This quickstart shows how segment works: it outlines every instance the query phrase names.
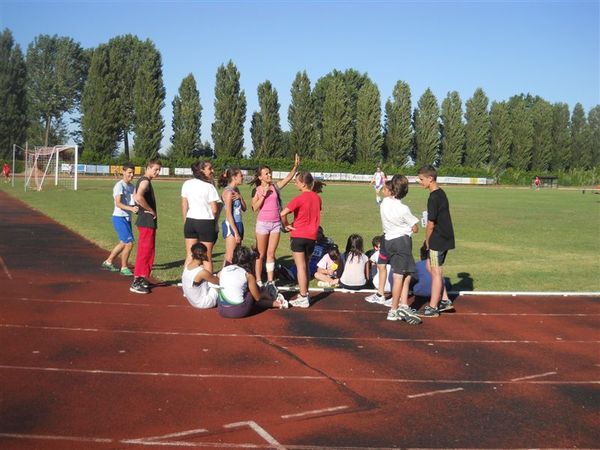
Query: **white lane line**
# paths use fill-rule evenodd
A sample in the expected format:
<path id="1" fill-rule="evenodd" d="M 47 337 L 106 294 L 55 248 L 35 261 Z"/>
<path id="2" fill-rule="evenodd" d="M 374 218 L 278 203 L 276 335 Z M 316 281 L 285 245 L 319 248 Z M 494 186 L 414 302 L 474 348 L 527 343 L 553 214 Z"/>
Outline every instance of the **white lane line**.
<path id="1" fill-rule="evenodd" d="M 303 417 L 311 415 L 315 415 L 329 412 L 333 412 L 347 409 L 350 407 L 345 405 L 343 406 L 331 407 L 318 410 L 307 411 L 305 412 L 293 414 L 281 415 L 281 418 L 286 419 Z"/>
<path id="2" fill-rule="evenodd" d="M 24 434 L 10 433 L 0 433 L 0 437 L 18 439 L 24 439 L 47 440 L 61 440 L 77 442 L 111 443 L 116 441 L 112 439 L 105 438 L 85 437 L 69 436 L 47 435 Z"/>
<path id="3" fill-rule="evenodd" d="M 4 261 L 2 257 L 0 255 L 0 266 L 2 266 L 2 268 L 7 277 L 11 280 L 13 280 L 13 278 L 9 271 L 7 266 Z"/>
<path id="4" fill-rule="evenodd" d="M 426 392 L 424 393 L 411 395 L 407 395 L 407 398 L 417 398 L 426 396 L 430 396 L 445 393 L 450 393 L 455 392 L 462 391 L 465 389 L 463 388 L 456 388 L 454 389 L 438 390 Z"/>
<path id="5" fill-rule="evenodd" d="M 269 444 L 277 449 L 281 450 L 285 450 L 285 447 L 281 444 L 263 428 L 259 426 L 256 422 L 252 421 L 245 421 L 241 422 L 234 423 L 228 424 L 223 427 L 229 429 L 233 428 L 237 428 L 245 426 L 248 426 L 267 442 Z"/>
<path id="6" fill-rule="evenodd" d="M 204 433 L 209 431 L 206 429 L 196 429 L 175 433 L 167 434 L 159 436 L 146 437 L 146 438 L 127 439 L 125 443 L 149 443 L 157 441 L 165 440 L 165 439 L 181 437 L 199 434 Z"/>
<path id="7" fill-rule="evenodd" d="M 577 340 L 553 340 L 549 341 L 513 340 L 471 340 L 449 339 L 415 339 L 403 338 L 369 337 L 325 336 L 291 335 L 252 334 L 230 333 L 179 332 L 163 331 L 133 330 L 91 328 L 46 326 L 38 326 L 15 324 L 0 324 L 0 328 L 14 328 L 43 330 L 85 332 L 112 333 L 148 335 L 182 336 L 195 337 L 214 337 L 249 338 L 253 339 L 260 338 L 279 339 L 302 340 L 328 340 L 351 341 L 399 342 L 416 343 L 420 342 L 431 343 L 453 343 L 498 344 L 561 344 L 565 343 L 588 344 L 599 344 L 600 340 L 591 340 L 587 341 Z"/>
<path id="8" fill-rule="evenodd" d="M 556 372 L 548 372 L 540 374 L 539 374 L 511 379 L 512 382 L 532 379 L 550 376 L 551 375 L 555 375 L 558 373 Z"/>
<path id="9" fill-rule="evenodd" d="M 0 365 L 0 369 L 47 372 L 113 375 L 138 376 L 192 378 L 205 379 L 221 378 L 234 379 L 289 380 L 311 381 L 316 380 L 331 380 L 325 376 L 261 375 L 215 374 L 183 373 L 153 372 L 119 371 L 96 369 L 78 369 L 66 368 L 22 366 Z M 600 380 L 580 380 L 576 381 L 562 380 L 553 381 L 533 380 L 514 381 L 510 380 L 455 380 L 433 379 L 407 379 L 360 377 L 336 377 L 337 380 L 348 382 L 385 382 L 389 383 L 444 384 L 532 384 L 555 385 L 600 385 Z"/>

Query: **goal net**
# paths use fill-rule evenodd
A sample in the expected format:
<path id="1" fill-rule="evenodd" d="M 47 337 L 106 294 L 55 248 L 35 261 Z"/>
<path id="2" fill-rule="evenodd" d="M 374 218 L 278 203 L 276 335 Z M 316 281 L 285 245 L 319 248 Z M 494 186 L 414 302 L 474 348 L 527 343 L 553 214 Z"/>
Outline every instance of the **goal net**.
<path id="1" fill-rule="evenodd" d="M 77 190 L 78 186 L 78 146 L 61 145 L 52 147 L 35 147 L 35 149 L 25 151 L 25 190 L 35 190 L 40 191 L 44 188 L 53 187 L 68 189 Z"/>

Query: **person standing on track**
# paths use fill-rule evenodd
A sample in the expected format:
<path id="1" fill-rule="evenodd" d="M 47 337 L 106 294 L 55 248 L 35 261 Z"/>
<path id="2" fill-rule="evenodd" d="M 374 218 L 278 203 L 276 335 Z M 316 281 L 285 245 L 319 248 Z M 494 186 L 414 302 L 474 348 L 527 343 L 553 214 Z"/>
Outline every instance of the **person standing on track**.
<path id="1" fill-rule="evenodd" d="M 227 168 L 219 179 L 219 186 L 223 188 L 222 198 L 225 214 L 225 218 L 222 223 L 223 238 L 225 241 L 225 252 L 223 265 L 232 264 L 233 252 L 237 245 L 240 245 L 244 237 L 244 228 L 242 218 L 242 212 L 245 212 L 247 207 L 244 199 L 240 192 L 239 187 L 243 182 L 243 176 L 242 171 L 238 168 Z"/>

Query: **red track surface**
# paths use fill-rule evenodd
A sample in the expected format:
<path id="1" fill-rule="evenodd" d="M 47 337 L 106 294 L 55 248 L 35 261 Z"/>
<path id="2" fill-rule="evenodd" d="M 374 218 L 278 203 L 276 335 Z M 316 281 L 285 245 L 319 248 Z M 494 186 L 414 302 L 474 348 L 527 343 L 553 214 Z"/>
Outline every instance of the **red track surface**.
<path id="1" fill-rule="evenodd" d="M 600 310 L 599 298 L 502 298 L 460 297 L 456 302 L 458 312 L 414 326 L 385 321 L 385 309 L 346 294 L 322 295 L 309 310 L 270 310 L 242 320 L 222 320 L 215 310 L 201 311 L 189 307 L 176 287 L 158 287 L 147 297 L 128 292 L 128 279 L 97 269 L 106 252 L 0 192 L 0 449 L 97 449 L 174 448 L 376 448 L 399 447 L 436 448 L 599 447 L 600 340 L 598 333 Z"/>

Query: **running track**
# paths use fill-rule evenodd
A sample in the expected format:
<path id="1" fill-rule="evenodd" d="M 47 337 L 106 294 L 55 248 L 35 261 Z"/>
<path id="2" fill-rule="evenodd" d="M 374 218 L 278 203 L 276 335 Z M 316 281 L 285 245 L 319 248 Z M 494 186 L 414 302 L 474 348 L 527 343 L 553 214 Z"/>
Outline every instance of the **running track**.
<path id="1" fill-rule="evenodd" d="M 214 310 L 199 311 L 189 307 L 176 287 L 157 287 L 148 297 L 129 293 L 127 279 L 97 269 L 106 252 L 17 201 L 0 192 L 0 449 L 285 448 L 293 449 L 374 448 L 534 448 L 598 447 L 600 442 L 600 341 L 599 337 L 600 307 L 599 298 L 503 298 L 459 297 L 456 312 L 417 326 L 385 321 L 386 309 L 364 302 L 361 297 L 339 294 L 321 295 L 310 309 L 270 310 L 242 320 L 222 320 Z"/>

